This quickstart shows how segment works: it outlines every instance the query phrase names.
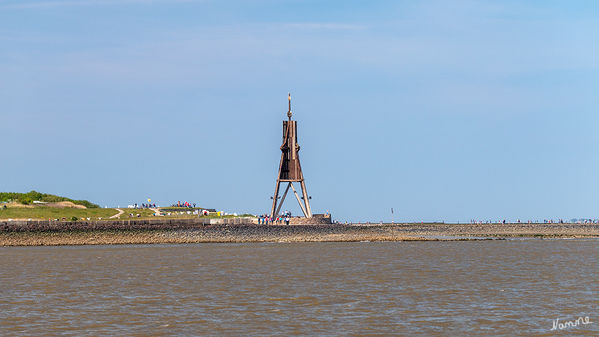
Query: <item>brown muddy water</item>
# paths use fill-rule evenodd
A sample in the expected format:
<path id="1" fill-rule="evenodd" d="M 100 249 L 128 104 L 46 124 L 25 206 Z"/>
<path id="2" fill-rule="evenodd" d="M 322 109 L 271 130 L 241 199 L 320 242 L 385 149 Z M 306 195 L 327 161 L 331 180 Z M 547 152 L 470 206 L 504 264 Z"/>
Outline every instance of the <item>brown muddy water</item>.
<path id="1" fill-rule="evenodd" d="M 0 247 L 0 336 L 66 335 L 71 336 L 126 335 L 130 336 L 211 335 L 261 336 L 266 335 L 339 335 L 508 336 L 599 335 L 599 240 L 527 240 L 495 241 L 307 243 L 286 243 L 89 246 L 28 247 Z M 559 331 L 551 330 L 555 319 L 560 323 L 574 320 L 588 315 L 590 324 L 582 324 Z"/>

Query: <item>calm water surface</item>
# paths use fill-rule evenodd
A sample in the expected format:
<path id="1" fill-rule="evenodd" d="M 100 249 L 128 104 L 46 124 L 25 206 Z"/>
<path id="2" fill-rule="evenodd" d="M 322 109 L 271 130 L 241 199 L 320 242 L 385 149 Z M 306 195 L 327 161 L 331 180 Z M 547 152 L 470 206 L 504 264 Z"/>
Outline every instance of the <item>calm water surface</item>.
<path id="1" fill-rule="evenodd" d="M 148 245 L 110 246 L 16 247 L 0 248 L 0 336 L 56 335 L 79 336 L 116 335 L 142 336 L 193 335 L 424 335 L 428 336 L 599 335 L 599 240 L 511 240 L 503 241 L 335 243 Z M 551 331 L 553 319 L 573 320 L 580 316 L 589 316 L 594 323 L 561 331 Z"/>

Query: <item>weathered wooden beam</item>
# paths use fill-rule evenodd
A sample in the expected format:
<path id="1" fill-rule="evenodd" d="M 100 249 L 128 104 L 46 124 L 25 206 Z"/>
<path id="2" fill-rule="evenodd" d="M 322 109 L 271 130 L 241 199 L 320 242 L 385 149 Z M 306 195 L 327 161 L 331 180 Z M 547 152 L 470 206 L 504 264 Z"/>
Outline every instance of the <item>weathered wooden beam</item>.
<path id="1" fill-rule="evenodd" d="M 305 217 L 309 217 L 307 212 L 304 206 L 301 201 L 299 196 L 292 183 L 290 184 L 293 191 L 300 206 L 302 211 L 303 212 Z"/>
<path id="2" fill-rule="evenodd" d="M 274 217 L 278 216 L 280 213 L 280 209 L 281 209 L 284 202 L 287 194 L 289 190 L 290 186 L 293 183 L 289 182 L 282 197 L 281 202 L 280 202 L 278 207 L 274 215 L 272 216 Z"/>

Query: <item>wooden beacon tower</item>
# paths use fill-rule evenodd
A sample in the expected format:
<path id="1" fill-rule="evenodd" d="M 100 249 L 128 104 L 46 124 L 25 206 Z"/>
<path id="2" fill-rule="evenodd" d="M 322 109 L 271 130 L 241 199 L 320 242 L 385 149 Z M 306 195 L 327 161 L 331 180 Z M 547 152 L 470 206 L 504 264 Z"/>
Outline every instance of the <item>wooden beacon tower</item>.
<path id="1" fill-rule="evenodd" d="M 287 194 L 290 188 L 292 189 L 303 213 L 306 218 L 312 218 L 312 213 L 307 192 L 298 154 L 300 147 L 297 142 L 297 126 L 296 121 L 291 120 L 292 115 L 291 106 L 291 97 L 289 93 L 288 97 L 289 105 L 287 114 L 288 120 L 283 122 L 283 142 L 280 148 L 282 152 L 278 174 L 275 189 L 271 213 L 271 217 L 274 218 L 279 215 Z M 280 204 L 278 201 L 281 182 L 288 184 L 281 198 Z M 301 200 L 293 184 L 295 182 L 299 182 L 302 190 L 302 197 Z"/>

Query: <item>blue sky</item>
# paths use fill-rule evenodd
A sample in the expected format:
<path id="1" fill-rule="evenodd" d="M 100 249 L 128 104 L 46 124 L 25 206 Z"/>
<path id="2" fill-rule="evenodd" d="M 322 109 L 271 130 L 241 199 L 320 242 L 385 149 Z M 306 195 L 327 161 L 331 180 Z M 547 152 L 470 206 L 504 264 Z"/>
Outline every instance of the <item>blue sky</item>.
<path id="1" fill-rule="evenodd" d="M 102 205 L 120 206 L 150 198 L 163 205 L 183 199 L 227 211 L 259 213 L 268 212 L 280 155 L 281 121 L 285 118 L 287 92 L 292 92 L 294 115 L 298 122 L 302 164 L 314 212 L 330 211 L 340 221 L 390 221 L 390 207 L 395 208 L 395 221 L 467 221 L 471 219 L 526 219 L 598 217 L 599 191 L 598 133 L 599 79 L 599 3 L 592 1 L 218 1 L 102 0 L 0 1 L 0 127 L 1 139 L 0 191 L 38 191 L 91 200 Z M 300 213 L 297 205 L 286 203 L 293 212 Z"/>

